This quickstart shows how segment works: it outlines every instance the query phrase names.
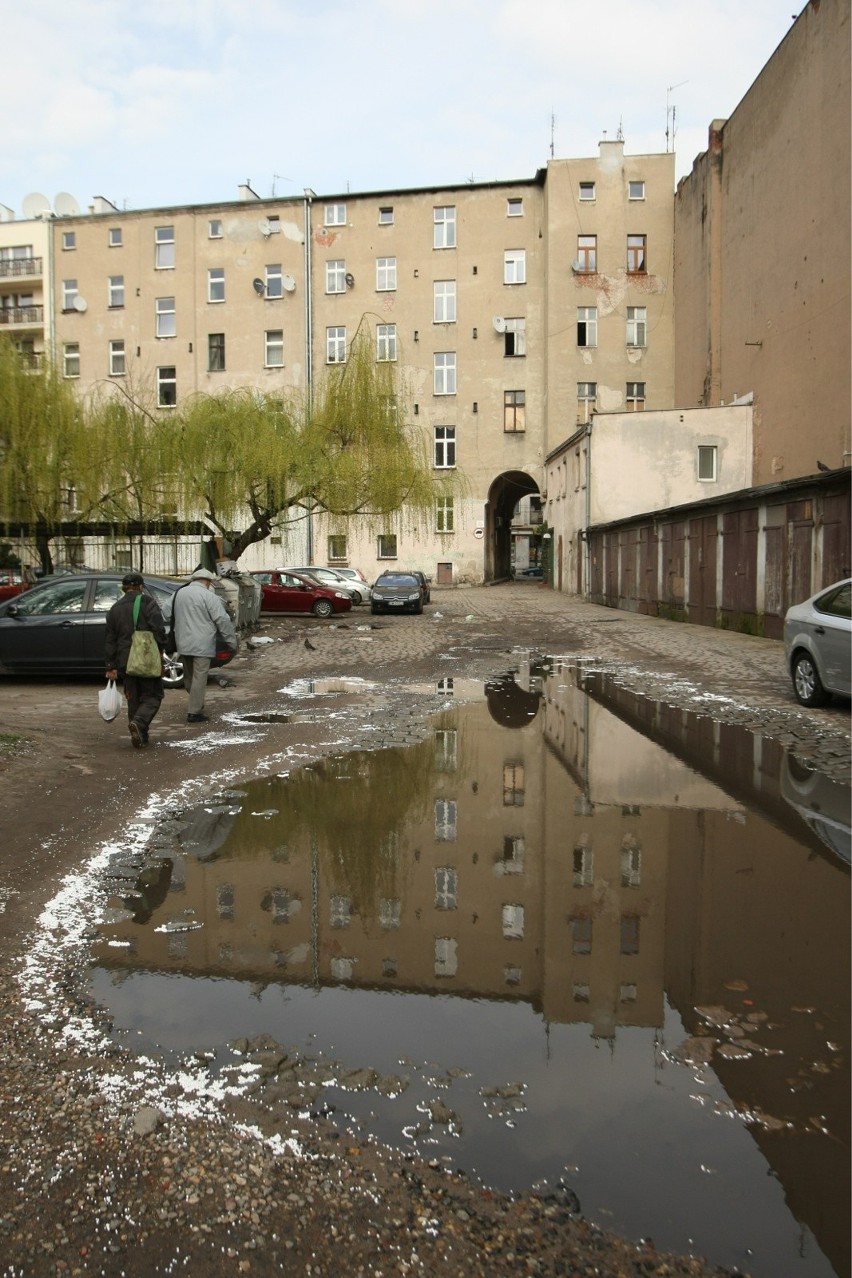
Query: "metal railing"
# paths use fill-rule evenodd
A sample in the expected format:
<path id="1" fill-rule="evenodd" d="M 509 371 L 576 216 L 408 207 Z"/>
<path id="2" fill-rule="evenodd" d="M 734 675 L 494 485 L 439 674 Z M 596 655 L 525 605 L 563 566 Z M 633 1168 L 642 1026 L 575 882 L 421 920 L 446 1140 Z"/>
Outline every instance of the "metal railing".
<path id="1" fill-rule="evenodd" d="M 15 326 L 29 324 L 43 323 L 44 307 L 39 305 L 20 307 L 0 307 L 0 325 Z"/>
<path id="2" fill-rule="evenodd" d="M 0 260 L 0 278 L 16 278 L 30 276 L 41 276 L 43 259 L 39 257 L 30 257 L 5 260 Z"/>

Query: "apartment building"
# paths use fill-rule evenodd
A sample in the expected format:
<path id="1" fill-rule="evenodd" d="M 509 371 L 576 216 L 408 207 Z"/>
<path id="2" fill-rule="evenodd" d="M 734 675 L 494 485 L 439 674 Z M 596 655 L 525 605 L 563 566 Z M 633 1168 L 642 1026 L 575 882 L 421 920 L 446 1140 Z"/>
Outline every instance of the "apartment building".
<path id="1" fill-rule="evenodd" d="M 0 331 L 9 335 L 24 358 L 34 365 L 45 349 L 45 335 L 50 313 L 50 257 L 52 242 L 49 223 L 41 220 L 15 221 L 11 210 L 0 204 Z"/>
<path id="2" fill-rule="evenodd" d="M 403 512 L 380 527 L 318 517 L 288 535 L 282 527 L 242 558 L 248 568 L 293 559 L 356 565 L 372 577 L 385 566 L 420 567 L 442 582 L 476 582 L 509 574 L 513 561 L 513 516 L 522 498 L 539 510 L 547 452 L 599 407 L 638 409 L 671 407 L 674 390 L 672 284 L 673 154 L 626 156 L 623 140 L 603 141 L 595 158 L 550 161 L 533 179 L 414 190 L 261 200 L 245 185 L 233 203 L 121 212 L 103 200 L 85 213 L 47 211 L 41 220 L 13 223 L 49 236 L 51 320 L 44 331 L 65 374 L 85 397 L 121 386 L 147 398 L 153 412 L 168 414 L 194 394 L 234 387 L 302 391 L 346 358 L 356 332 L 367 327 L 378 359 L 397 363 L 407 421 L 418 432 L 436 473 L 456 470 L 465 477 L 456 497 L 442 499 L 425 528 Z M 539 520 L 531 517 L 514 535 L 524 540 L 521 562 L 529 562 Z"/>

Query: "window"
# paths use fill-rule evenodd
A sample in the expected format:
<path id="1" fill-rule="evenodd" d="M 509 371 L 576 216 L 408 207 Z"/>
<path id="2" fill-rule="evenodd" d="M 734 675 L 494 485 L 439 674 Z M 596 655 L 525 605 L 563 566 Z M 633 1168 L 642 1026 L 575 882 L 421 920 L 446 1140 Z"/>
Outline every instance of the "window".
<path id="1" fill-rule="evenodd" d="M 340 928 L 347 927 L 351 924 L 352 912 L 352 902 L 349 896 L 335 894 L 331 896 L 329 904 L 330 924 L 331 928 Z"/>
<path id="2" fill-rule="evenodd" d="M 626 410 L 634 412 L 644 411 L 645 405 L 645 382 L 628 382 L 626 386 Z"/>
<path id="3" fill-rule="evenodd" d="M 108 277 L 108 304 L 109 308 L 120 308 L 124 306 L 125 302 L 124 275 L 116 275 Z"/>
<path id="4" fill-rule="evenodd" d="M 457 870 L 453 867 L 439 867 L 434 870 L 435 887 L 434 908 L 441 910 L 451 910 L 457 908 Z"/>
<path id="5" fill-rule="evenodd" d="M 457 801 L 446 799 L 436 799 L 434 807 L 435 819 L 435 840 L 440 842 L 456 840 L 457 832 Z"/>
<path id="6" fill-rule="evenodd" d="M 108 229 L 108 247 L 120 247 L 123 243 L 123 232 L 121 227 L 114 227 Z"/>
<path id="7" fill-rule="evenodd" d="M 637 1001 L 638 988 L 636 984 L 632 983 L 620 984 L 619 995 L 619 1001 L 622 1003 L 632 1003 Z"/>
<path id="8" fill-rule="evenodd" d="M 379 907 L 379 917 L 380 927 L 384 930 L 399 929 L 401 922 L 401 901 L 397 898 L 380 898 Z M 383 975 L 396 975 L 396 961 L 385 959 L 383 965 Z"/>
<path id="9" fill-rule="evenodd" d="M 511 197 L 507 199 L 507 216 L 512 217 L 518 217 L 523 215 L 523 199 L 519 197 Z"/>
<path id="10" fill-rule="evenodd" d="M 450 938 L 436 938 L 434 946 L 435 957 L 434 962 L 434 971 L 436 977 L 444 976 L 451 977 L 456 975 L 458 963 L 457 950 L 457 940 Z"/>
<path id="11" fill-rule="evenodd" d="M 173 269 L 175 265 L 175 249 L 174 228 L 170 226 L 155 228 L 155 269 Z"/>
<path id="12" fill-rule="evenodd" d="M 76 249 L 76 233 L 73 231 L 64 231 L 62 234 L 62 245 L 63 251 L 74 250 Z"/>
<path id="13" fill-rule="evenodd" d="M 698 480 L 705 482 L 717 481 L 717 460 L 718 448 L 714 445 L 698 445 Z"/>
<path id="14" fill-rule="evenodd" d="M 522 762 L 512 761 L 503 764 L 503 806 L 524 806 L 525 794 L 525 768 Z"/>
<path id="15" fill-rule="evenodd" d="M 326 288 L 325 290 L 327 294 L 337 294 L 346 292 L 345 265 L 345 260 L 330 260 L 326 262 Z"/>
<path id="16" fill-rule="evenodd" d="M 621 887 L 638 888 L 641 883 L 641 849 L 636 846 L 626 846 L 621 848 Z"/>
<path id="17" fill-rule="evenodd" d="M 624 955 L 635 955 L 639 953 L 639 941 L 640 919 L 635 915 L 622 915 L 620 922 L 621 941 L 620 946 L 620 952 Z"/>
<path id="18" fill-rule="evenodd" d="M 327 348 L 326 363 L 346 363 L 346 330 L 345 326 L 326 327 L 326 344 Z"/>
<path id="19" fill-rule="evenodd" d="M 504 252 L 504 284 L 510 285 L 515 284 L 521 284 L 526 282 L 526 249 L 511 249 Z"/>
<path id="20" fill-rule="evenodd" d="M 435 425 L 434 430 L 434 468 L 454 468 L 456 464 L 456 428 L 452 425 Z"/>
<path id="21" fill-rule="evenodd" d="M 456 210 L 454 206 L 434 207 L 433 212 L 434 223 L 433 230 L 433 247 L 439 249 L 454 248 L 456 244 Z"/>
<path id="22" fill-rule="evenodd" d="M 325 205 L 324 214 L 324 225 L 329 226 L 341 226 L 346 225 L 347 217 L 346 203 L 332 203 Z"/>
<path id="23" fill-rule="evenodd" d="M 80 375 L 80 348 L 79 343 L 73 342 L 63 344 L 63 373 L 65 377 L 72 378 L 78 378 Z"/>
<path id="24" fill-rule="evenodd" d="M 433 355 L 434 395 L 451 395 L 456 393 L 456 377 L 457 373 L 455 352 L 438 352 Z"/>
<path id="25" fill-rule="evenodd" d="M 266 220 L 266 233 L 270 234 L 278 234 L 281 230 L 280 218 L 278 214 L 270 214 Z"/>
<path id="26" fill-rule="evenodd" d="M 347 558 L 347 540 L 346 535 L 336 534 L 334 535 L 329 535 L 327 541 L 327 556 L 330 561 L 345 561 Z"/>
<path id="27" fill-rule="evenodd" d="M 111 340 L 109 343 L 109 372 L 110 376 L 120 376 L 126 374 L 126 367 L 125 344 L 124 340 Z"/>
<path id="28" fill-rule="evenodd" d="M 157 402 L 159 407 L 174 407 L 177 401 L 176 386 L 176 368 L 173 366 L 157 367 L 156 373 L 157 389 Z"/>
<path id="29" fill-rule="evenodd" d="M 436 533 L 453 533 L 454 529 L 454 501 L 453 497 L 443 497 L 438 499 L 436 506 Z"/>
<path id="30" fill-rule="evenodd" d="M 66 279 L 62 281 L 62 311 L 74 310 L 76 300 L 78 295 L 77 279 Z"/>
<path id="31" fill-rule="evenodd" d="M 208 371 L 212 372 L 217 371 L 225 371 L 225 333 L 210 333 L 208 336 Z"/>
<path id="32" fill-rule="evenodd" d="M 436 280 L 433 285 L 433 323 L 454 323 L 456 319 L 456 280 Z"/>
<path id="33" fill-rule="evenodd" d="M 219 884 L 216 890 L 217 912 L 219 918 L 229 920 L 233 920 L 235 916 L 235 891 L 233 885 Z"/>
<path id="34" fill-rule="evenodd" d="M 576 268 L 579 273 L 596 273 L 596 235 L 578 235 L 577 246 L 577 259 Z"/>
<path id="35" fill-rule="evenodd" d="M 594 201 L 596 197 L 595 181 L 581 181 L 579 184 L 579 197 L 581 201 Z"/>
<path id="36" fill-rule="evenodd" d="M 224 302 L 225 298 L 225 272 L 224 268 L 212 268 L 208 270 L 208 301 L 212 303 Z"/>
<path id="37" fill-rule="evenodd" d="M 646 235 L 633 234 L 627 236 L 627 273 L 644 273 L 646 269 Z"/>
<path id="38" fill-rule="evenodd" d="M 396 280 L 397 274 L 395 257 L 378 257 L 376 261 L 376 291 L 394 291 L 397 285 Z"/>
<path id="39" fill-rule="evenodd" d="M 383 534 L 378 537 L 377 557 L 380 559 L 396 559 L 397 555 L 397 536 L 394 534 Z"/>
<path id="40" fill-rule="evenodd" d="M 502 909 L 502 932 L 505 939 L 523 939 L 524 933 L 524 907 L 519 904 L 503 904 Z"/>
<path id="41" fill-rule="evenodd" d="M 221 238 L 223 234 L 223 225 L 221 219 L 210 219 L 208 222 L 208 238 Z"/>
<path id="42" fill-rule="evenodd" d="M 596 395 L 596 383 L 590 382 L 578 382 L 577 387 L 578 413 L 578 422 L 587 423 L 595 409 Z"/>
<path id="43" fill-rule="evenodd" d="M 597 307 L 577 307 L 577 347 L 592 348 L 597 347 Z"/>
<path id="44" fill-rule="evenodd" d="M 156 323 L 156 338 L 168 338 L 176 336 L 176 320 L 175 297 L 155 299 Z"/>
<path id="45" fill-rule="evenodd" d="M 505 318 L 504 343 L 504 357 L 522 357 L 526 355 L 525 340 L 525 318 L 521 317 Z"/>
<path id="46" fill-rule="evenodd" d="M 636 180 L 628 182 L 628 194 L 630 200 L 645 200 L 645 185 L 644 181 Z"/>
<path id="47" fill-rule="evenodd" d="M 379 324 L 376 331 L 377 335 L 377 360 L 383 362 L 397 360 L 397 330 L 395 324 Z"/>
<path id="48" fill-rule="evenodd" d="M 593 866 L 594 858 L 593 851 L 589 846 L 581 845 L 574 848 L 573 853 L 573 887 L 580 887 L 592 886 L 593 881 Z"/>
<path id="49" fill-rule="evenodd" d="M 587 983 L 572 983 L 572 991 L 573 1001 L 576 1002 L 588 1003 L 590 1000 L 590 985 Z"/>
<path id="50" fill-rule="evenodd" d="M 392 225 L 394 222 L 394 210 L 392 206 L 384 206 L 379 208 L 378 215 L 378 221 L 379 225 Z"/>
<path id="51" fill-rule="evenodd" d="M 495 866 L 496 872 L 504 874 L 522 874 L 524 870 L 525 852 L 525 840 L 523 836 L 505 836 L 503 842 L 503 850 L 502 857 Z"/>
<path id="52" fill-rule="evenodd" d="M 264 336 L 264 367 L 283 367 L 284 363 L 283 336 L 283 330 L 266 330 Z"/>
<path id="53" fill-rule="evenodd" d="M 525 431 L 525 390 L 509 390 L 504 392 L 504 433 L 521 433 Z"/>
<path id="54" fill-rule="evenodd" d="M 627 345 L 633 347 L 644 347 L 646 343 L 647 319 L 647 307 L 633 307 L 627 306 Z"/>
<path id="55" fill-rule="evenodd" d="M 590 955 L 592 948 L 592 939 L 593 931 L 591 918 L 581 915 L 571 915 L 568 920 L 572 935 L 572 952 L 576 955 Z"/>
<path id="56" fill-rule="evenodd" d="M 457 770 L 458 762 L 458 731 L 454 729 L 435 729 L 435 764 L 437 771 L 444 773 L 452 773 Z"/>
<path id="57" fill-rule="evenodd" d="M 265 268 L 265 296 L 268 298 L 279 298 L 283 296 L 283 278 L 282 267 L 280 263 L 274 264 L 267 264 Z"/>

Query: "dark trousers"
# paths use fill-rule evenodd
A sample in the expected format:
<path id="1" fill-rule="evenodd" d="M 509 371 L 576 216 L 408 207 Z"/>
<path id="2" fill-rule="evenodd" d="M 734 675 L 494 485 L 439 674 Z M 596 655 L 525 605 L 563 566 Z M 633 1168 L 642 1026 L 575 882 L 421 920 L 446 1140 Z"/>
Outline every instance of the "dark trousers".
<path id="1" fill-rule="evenodd" d="M 144 738 L 147 738 L 150 725 L 158 711 L 164 695 L 162 679 L 142 677 L 124 674 L 124 692 L 128 706 L 128 719 L 136 722 L 142 732 Z"/>

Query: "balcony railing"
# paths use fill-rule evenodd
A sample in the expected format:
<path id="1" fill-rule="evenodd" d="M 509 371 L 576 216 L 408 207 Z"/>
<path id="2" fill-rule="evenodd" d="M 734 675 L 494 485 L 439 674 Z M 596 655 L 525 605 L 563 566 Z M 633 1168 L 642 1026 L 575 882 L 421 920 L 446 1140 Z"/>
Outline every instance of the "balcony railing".
<path id="1" fill-rule="evenodd" d="M 6 260 L 0 260 L 0 278 L 16 278 L 34 276 L 41 276 L 43 259 L 39 257 L 31 257 Z"/>
<path id="2" fill-rule="evenodd" d="M 31 324 L 43 324 L 44 307 L 39 305 L 20 307 L 0 307 L 0 325 L 13 326 L 21 326 Z"/>

